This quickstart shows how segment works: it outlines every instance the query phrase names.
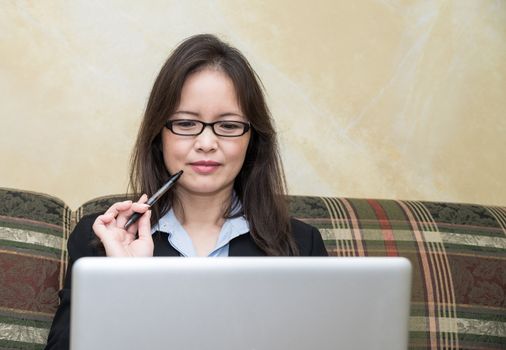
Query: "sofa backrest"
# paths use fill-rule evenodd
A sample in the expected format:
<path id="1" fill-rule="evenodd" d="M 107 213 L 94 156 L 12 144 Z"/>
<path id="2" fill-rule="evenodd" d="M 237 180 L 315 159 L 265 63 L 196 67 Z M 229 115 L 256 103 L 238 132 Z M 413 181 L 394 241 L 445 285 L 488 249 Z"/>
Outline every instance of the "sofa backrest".
<path id="1" fill-rule="evenodd" d="M 410 328 L 410 349 L 499 349 L 506 343 L 506 208 L 466 204 L 411 201 L 295 196 L 288 196 L 291 215 L 319 228 L 330 254 L 336 256 L 405 256 L 413 264 L 413 277 Z M 102 211 L 124 196 L 106 196 L 87 202 L 74 213 L 60 200 L 46 195 L 23 191 L 0 189 L 0 348 L 34 348 L 43 347 L 52 316 L 58 304 L 57 291 L 61 286 L 66 266 L 65 242 L 75 222 L 85 215 Z"/>
<path id="2" fill-rule="evenodd" d="M 42 348 L 46 341 L 52 318 L 58 304 L 58 292 L 62 285 L 65 271 L 66 251 L 66 238 L 70 232 L 71 210 L 59 199 L 46 195 L 30 192 L 4 189 L 0 189 L 0 349 L 35 349 Z"/>

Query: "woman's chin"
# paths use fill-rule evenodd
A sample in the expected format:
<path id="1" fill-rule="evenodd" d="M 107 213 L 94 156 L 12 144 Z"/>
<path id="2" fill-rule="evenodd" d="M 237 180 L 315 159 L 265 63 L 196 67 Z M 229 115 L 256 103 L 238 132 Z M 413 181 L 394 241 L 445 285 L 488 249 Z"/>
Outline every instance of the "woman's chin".
<path id="1" fill-rule="evenodd" d="M 211 182 L 213 183 L 192 184 L 192 186 L 181 186 L 183 191 L 187 193 L 192 195 L 205 196 L 214 196 L 221 193 L 228 194 L 232 192 L 233 188 L 233 184 L 228 185 L 224 186 L 217 186 L 216 182 Z"/>

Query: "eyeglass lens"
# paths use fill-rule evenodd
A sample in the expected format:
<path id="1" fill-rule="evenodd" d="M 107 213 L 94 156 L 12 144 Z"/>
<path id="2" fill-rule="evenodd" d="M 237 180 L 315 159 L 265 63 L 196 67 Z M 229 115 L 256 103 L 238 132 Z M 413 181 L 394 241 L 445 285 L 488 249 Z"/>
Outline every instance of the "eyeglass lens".
<path id="1" fill-rule="evenodd" d="M 175 133 L 181 135 L 197 135 L 203 132 L 204 128 L 208 125 L 212 127 L 214 133 L 219 136 L 225 136 L 229 137 L 240 136 L 244 134 L 248 129 L 248 124 L 242 122 L 232 121 L 220 121 L 212 123 L 205 123 L 201 121 L 193 120 L 174 120 L 169 122 L 170 124 L 170 129 Z"/>

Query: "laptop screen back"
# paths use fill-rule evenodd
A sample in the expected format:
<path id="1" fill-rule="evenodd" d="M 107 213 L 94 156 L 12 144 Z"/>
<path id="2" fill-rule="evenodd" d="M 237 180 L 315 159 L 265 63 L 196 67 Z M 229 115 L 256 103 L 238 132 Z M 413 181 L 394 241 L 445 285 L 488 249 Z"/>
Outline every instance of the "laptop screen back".
<path id="1" fill-rule="evenodd" d="M 250 349 L 305 349 L 406 349 L 407 344 L 411 272 L 411 264 L 405 258 L 296 258 L 82 258 L 75 263 L 73 271 L 71 322 L 71 350 L 106 349 L 216 349 L 227 350 Z"/>

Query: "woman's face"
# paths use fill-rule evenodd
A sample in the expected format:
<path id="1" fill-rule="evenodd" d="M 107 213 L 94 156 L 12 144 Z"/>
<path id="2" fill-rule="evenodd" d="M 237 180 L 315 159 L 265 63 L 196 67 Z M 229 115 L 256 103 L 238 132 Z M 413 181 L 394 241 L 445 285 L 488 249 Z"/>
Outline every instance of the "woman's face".
<path id="1" fill-rule="evenodd" d="M 184 173 L 178 182 L 178 189 L 189 193 L 203 195 L 215 195 L 220 193 L 229 195 L 232 191 L 234 181 L 243 164 L 250 137 L 250 131 L 239 137 L 221 137 L 214 134 L 212 128 L 207 126 L 199 136 L 183 136 L 175 134 L 165 127 L 162 132 L 163 154 L 165 165 L 171 175 L 183 169 Z M 186 80 L 182 89 L 180 102 L 174 114 L 168 120 L 192 119 L 209 123 L 217 121 L 248 121 L 244 115 L 238 102 L 234 86 L 230 78 L 221 70 L 210 68 L 206 68 L 190 75 Z"/>

